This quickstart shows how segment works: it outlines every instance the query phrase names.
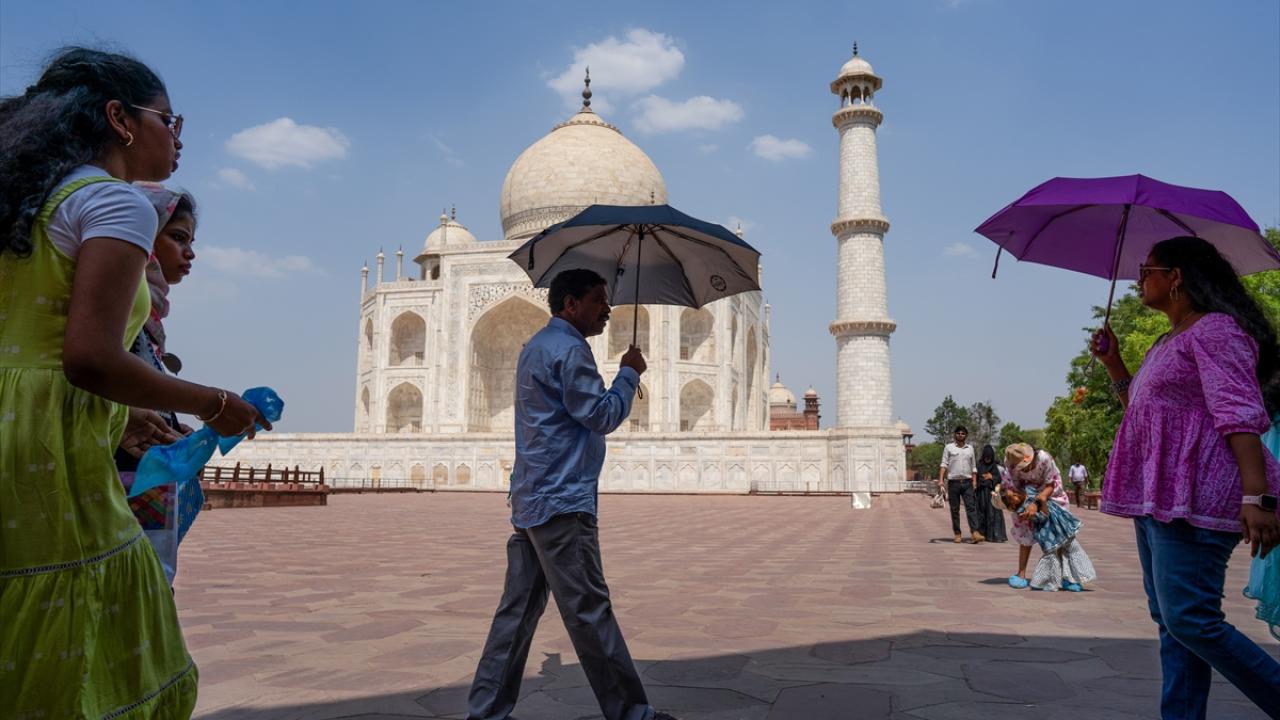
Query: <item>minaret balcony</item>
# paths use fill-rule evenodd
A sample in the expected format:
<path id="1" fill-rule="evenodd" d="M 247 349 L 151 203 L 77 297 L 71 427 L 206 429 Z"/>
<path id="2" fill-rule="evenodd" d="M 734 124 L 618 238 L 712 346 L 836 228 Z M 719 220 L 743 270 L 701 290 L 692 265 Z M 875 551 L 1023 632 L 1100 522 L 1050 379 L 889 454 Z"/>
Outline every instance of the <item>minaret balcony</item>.
<path id="1" fill-rule="evenodd" d="M 883 113 L 873 106 L 867 105 L 850 105 L 842 108 L 833 114 L 832 122 L 834 127 L 839 128 L 851 124 L 869 124 L 876 127 L 883 122 Z"/>
<path id="2" fill-rule="evenodd" d="M 837 237 L 849 233 L 874 233 L 883 235 L 888 232 L 890 225 L 889 221 L 882 217 L 846 217 L 835 220 L 831 225 L 831 233 Z"/>
<path id="3" fill-rule="evenodd" d="M 851 335 L 877 335 L 888 337 L 896 330 L 896 323 L 891 320 L 886 319 L 882 320 L 837 320 L 830 323 L 829 328 L 830 334 L 837 337 Z"/>

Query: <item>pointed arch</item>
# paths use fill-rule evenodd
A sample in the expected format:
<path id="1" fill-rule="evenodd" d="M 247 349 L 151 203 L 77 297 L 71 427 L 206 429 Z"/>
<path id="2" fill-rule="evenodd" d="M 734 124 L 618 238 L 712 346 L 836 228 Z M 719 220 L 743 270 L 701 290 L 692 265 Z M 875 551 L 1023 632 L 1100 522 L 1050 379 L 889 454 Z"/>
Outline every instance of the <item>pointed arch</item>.
<path id="1" fill-rule="evenodd" d="M 407 311 L 397 316 L 391 326 L 391 340 L 388 350 L 389 354 L 388 363 L 390 367 L 407 366 L 422 366 L 425 356 L 426 324 L 424 319 L 415 312 Z"/>
<path id="2" fill-rule="evenodd" d="M 386 431 L 390 433 L 407 433 L 420 432 L 422 428 L 423 410 L 423 399 L 421 391 L 414 385 L 408 382 L 403 382 L 393 388 L 387 397 L 386 422 Z"/>
<path id="3" fill-rule="evenodd" d="M 752 430 L 762 429 L 757 421 L 758 415 L 756 408 L 760 403 L 757 397 L 757 378 L 758 348 L 754 326 L 748 330 L 746 354 L 746 364 L 744 370 L 746 377 L 746 389 L 745 416 L 748 420 L 746 430 Z"/>
<path id="4" fill-rule="evenodd" d="M 680 320 L 680 359 L 705 363 L 715 363 L 714 317 L 710 311 L 705 308 L 696 309 L 690 308 L 682 312 Z"/>
<path id="5" fill-rule="evenodd" d="M 502 301 L 483 314 L 473 327 L 470 336 L 470 368 L 467 415 L 468 430 L 474 432 L 511 432 L 514 426 L 515 367 L 520 351 L 531 336 L 547 324 L 549 312 L 522 296 L 514 295 Z"/>
<path id="6" fill-rule="evenodd" d="M 612 308 L 608 327 L 609 331 L 608 354 L 609 359 L 616 359 L 626 352 L 633 340 L 633 328 L 639 328 L 634 334 L 636 343 L 645 351 L 649 351 L 651 347 L 650 339 L 650 318 L 648 310 L 643 305 L 638 308 L 634 305 L 619 305 Z"/>
<path id="7" fill-rule="evenodd" d="M 645 383 L 640 383 L 638 392 L 633 400 L 630 413 L 625 427 L 632 432 L 642 432 L 647 431 L 651 428 L 650 407 L 650 393 Z"/>
<path id="8" fill-rule="evenodd" d="M 714 393 L 711 387 L 705 382 L 699 379 L 694 379 L 685 384 L 680 393 L 680 431 L 696 431 L 714 429 L 714 416 L 713 409 Z"/>
<path id="9" fill-rule="evenodd" d="M 357 422 L 357 432 L 369 432 L 370 409 L 371 403 L 369 388 L 366 384 L 362 388 L 360 397 L 359 414 Z"/>

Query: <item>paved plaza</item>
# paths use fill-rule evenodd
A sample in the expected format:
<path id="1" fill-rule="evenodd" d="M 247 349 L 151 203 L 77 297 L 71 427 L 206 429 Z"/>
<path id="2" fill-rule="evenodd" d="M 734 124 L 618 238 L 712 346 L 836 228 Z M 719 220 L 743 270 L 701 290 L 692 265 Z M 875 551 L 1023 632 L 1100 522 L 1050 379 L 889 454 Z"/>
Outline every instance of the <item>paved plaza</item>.
<path id="1" fill-rule="evenodd" d="M 932 510 L 922 495 L 878 496 L 871 510 L 852 510 L 847 497 L 611 496 L 601 497 L 601 543 L 615 608 L 653 704 L 685 720 L 758 720 L 1027 718 L 1104 720 L 1155 717 L 1160 683 L 1155 630 L 1146 610 L 1130 522 L 1083 510 L 1082 543 L 1094 559 L 1101 579 L 1082 594 L 1013 591 L 1004 582 L 1017 563 L 1015 544 L 953 545 L 946 509 Z M 222 510 L 203 513 L 184 545 L 176 594 L 189 647 L 201 668 L 199 719 L 462 718 L 466 693 L 502 584 L 508 512 L 501 494 L 335 495 L 328 507 Z M 549 606 L 530 654 L 518 716 L 521 720 L 571 720 L 600 716 L 554 606 Z M 1229 571 L 1225 603 L 1229 620 L 1275 654 L 1280 650 L 1239 593 L 1247 578 L 1247 549 L 1240 548 Z M 1210 717 L 1245 720 L 1264 716 L 1218 677 Z"/>

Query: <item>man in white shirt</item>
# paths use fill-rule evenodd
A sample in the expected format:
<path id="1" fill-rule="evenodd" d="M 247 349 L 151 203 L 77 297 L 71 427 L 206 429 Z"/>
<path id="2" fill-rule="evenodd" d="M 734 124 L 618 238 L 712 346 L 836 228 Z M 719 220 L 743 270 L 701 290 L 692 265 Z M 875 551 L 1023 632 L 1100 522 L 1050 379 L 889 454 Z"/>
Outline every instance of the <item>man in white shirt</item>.
<path id="1" fill-rule="evenodd" d="M 1087 489 L 1088 479 L 1088 474 L 1086 469 L 1081 463 L 1077 462 L 1069 467 L 1069 479 L 1072 484 L 1075 503 L 1078 508 L 1083 507 L 1081 498 L 1083 492 Z"/>
<path id="2" fill-rule="evenodd" d="M 976 503 L 977 470 L 974 449 L 966 443 L 968 432 L 964 426 L 956 426 L 954 433 L 954 442 L 946 444 L 943 452 L 938 481 L 939 487 L 947 492 L 955 543 L 963 542 L 959 517 L 960 502 L 963 502 L 973 544 L 984 542 L 985 538 L 979 529 L 979 520 Z"/>

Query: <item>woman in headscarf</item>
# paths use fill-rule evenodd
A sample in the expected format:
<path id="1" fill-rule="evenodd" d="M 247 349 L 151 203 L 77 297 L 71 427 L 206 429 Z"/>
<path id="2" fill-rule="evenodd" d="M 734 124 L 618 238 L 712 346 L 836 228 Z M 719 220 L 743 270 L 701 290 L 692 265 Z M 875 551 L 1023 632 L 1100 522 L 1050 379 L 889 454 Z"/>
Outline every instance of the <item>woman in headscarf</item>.
<path id="1" fill-rule="evenodd" d="M 150 313 L 130 351 L 157 371 L 178 373 L 181 362 L 166 350 L 166 336 L 163 322 L 169 311 L 168 293 L 171 285 L 179 283 L 190 272 L 195 256 L 193 248 L 197 218 L 195 198 L 184 190 L 171 190 L 160 183 L 136 182 L 134 186 L 141 190 L 156 210 L 160 227 L 145 272 L 151 303 Z M 172 484 L 155 487 L 129 499 L 130 507 L 156 551 L 171 587 L 176 575 L 179 534 L 179 503 L 203 503 L 198 482 L 183 485 L 189 497 L 176 497 L 177 488 Z M 157 439 L 143 435 L 134 435 L 125 440 L 115 454 L 116 466 L 126 491 L 131 488 L 139 459 Z M 150 422 L 162 421 L 167 435 L 161 442 L 189 433 L 190 429 L 180 423 L 176 414 L 170 411 L 157 412 L 134 409 L 130 413 L 145 413 Z"/>
<path id="2" fill-rule="evenodd" d="M 982 449 L 977 466 L 978 477 L 976 494 L 981 532 L 988 542 L 1007 542 L 1007 537 L 1003 513 L 991 503 L 986 501 L 994 489 L 1000 486 L 1002 479 L 1002 468 L 997 462 L 994 447 L 987 443 Z"/>

